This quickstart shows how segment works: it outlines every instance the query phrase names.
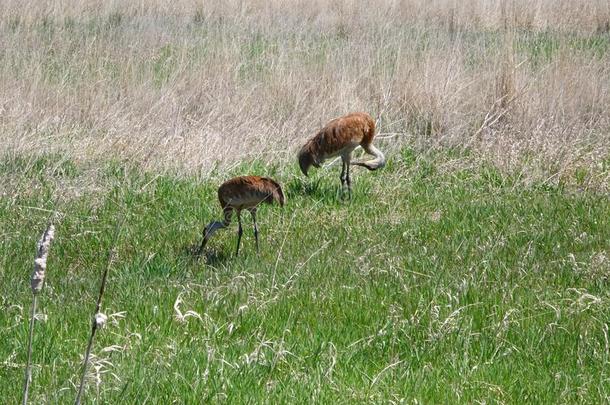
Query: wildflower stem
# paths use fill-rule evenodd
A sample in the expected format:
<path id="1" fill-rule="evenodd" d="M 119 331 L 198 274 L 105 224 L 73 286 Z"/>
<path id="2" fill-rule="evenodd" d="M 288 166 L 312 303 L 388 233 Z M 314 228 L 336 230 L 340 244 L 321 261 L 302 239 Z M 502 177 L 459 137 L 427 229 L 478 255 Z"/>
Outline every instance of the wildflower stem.
<path id="1" fill-rule="evenodd" d="M 79 389 L 75 402 L 76 405 L 80 404 L 81 399 L 84 389 L 84 382 L 86 375 L 92 346 L 95 333 L 96 333 L 97 327 L 95 319 L 92 324 L 92 329 L 91 333 L 89 337 L 84 360 L 83 368 L 80 382 Z"/>
<path id="2" fill-rule="evenodd" d="M 91 331 L 86 349 L 79 388 L 77 396 L 75 400 L 75 405 L 79 405 L 84 391 L 85 381 L 90 356 L 95 334 L 98 328 L 98 323 L 96 315 L 99 313 L 105 289 L 108 273 L 114 259 L 115 253 L 115 248 L 121 226 L 117 226 L 113 240 L 113 244 L 108 254 L 107 263 L 103 272 L 99 293 L 92 323 Z"/>
<path id="3" fill-rule="evenodd" d="M 32 346 L 34 327 L 35 318 L 37 302 L 37 295 L 33 295 L 33 299 L 30 318 L 30 323 L 28 343 L 27 362 L 25 373 L 25 377 L 23 399 L 22 404 L 27 405 L 29 389 L 31 381 L 31 364 Z"/>
<path id="4" fill-rule="evenodd" d="M 114 256 L 114 247 L 110 250 L 107 263 L 102 276 L 99 293 L 92 323 L 92 327 L 87 346 L 84 361 L 79 390 L 75 401 L 75 405 L 80 404 L 81 399 L 84 389 L 84 384 L 94 337 L 98 328 L 98 324 L 94 315 L 99 313 L 105 289 L 108 272 Z"/>

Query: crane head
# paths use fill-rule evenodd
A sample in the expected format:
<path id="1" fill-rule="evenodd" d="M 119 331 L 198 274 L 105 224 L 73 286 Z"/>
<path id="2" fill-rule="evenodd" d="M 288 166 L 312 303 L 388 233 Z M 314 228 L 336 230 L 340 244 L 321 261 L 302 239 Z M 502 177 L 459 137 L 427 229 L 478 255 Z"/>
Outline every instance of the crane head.
<path id="1" fill-rule="evenodd" d="M 308 176 L 308 171 L 311 166 L 315 164 L 312 154 L 308 151 L 302 148 L 298 155 L 298 159 L 300 168 L 302 172 L 305 176 Z"/>
<path id="2" fill-rule="evenodd" d="M 217 221 L 213 221 L 208 224 L 204 229 L 203 234 L 204 238 L 202 244 L 202 249 L 206 245 L 209 240 L 217 230 L 218 230 L 225 227 L 225 225 L 221 222 Z"/>

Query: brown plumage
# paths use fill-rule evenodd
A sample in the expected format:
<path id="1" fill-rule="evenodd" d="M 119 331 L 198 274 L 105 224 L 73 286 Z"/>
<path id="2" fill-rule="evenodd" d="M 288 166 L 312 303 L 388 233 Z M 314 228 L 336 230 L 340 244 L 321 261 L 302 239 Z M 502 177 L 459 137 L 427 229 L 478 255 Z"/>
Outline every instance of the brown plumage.
<path id="1" fill-rule="evenodd" d="M 326 159 L 341 155 L 343 166 L 340 178 L 343 189 L 346 185 L 351 198 L 351 182 L 349 172 L 350 165 L 362 166 L 370 170 L 375 170 L 385 165 L 385 155 L 372 144 L 375 133 L 375 122 L 369 114 L 361 112 L 356 112 L 335 119 L 329 122 L 313 137 L 302 147 L 298 154 L 299 165 L 302 172 L 307 176 L 311 166 L 319 167 Z M 374 156 L 374 160 L 351 162 L 351 154 L 358 145 L 362 147 L 366 153 Z"/>
<path id="2" fill-rule="evenodd" d="M 283 207 L 285 199 L 282 189 L 279 183 L 269 178 L 254 176 L 242 176 L 233 178 L 223 183 L 218 190 L 218 198 L 224 214 L 224 221 L 212 221 L 204 228 L 203 235 L 203 240 L 198 252 L 199 255 L 203 250 L 208 241 L 217 230 L 230 226 L 233 211 L 237 212 L 238 224 L 238 238 L 237 242 L 236 255 L 238 255 L 242 233 L 241 219 L 240 215 L 242 210 L 247 210 L 251 213 L 253 220 L 257 252 L 259 250 L 258 237 L 258 231 L 256 221 L 256 210 L 259 205 L 263 203 L 267 203 L 271 204 L 277 202 Z"/>

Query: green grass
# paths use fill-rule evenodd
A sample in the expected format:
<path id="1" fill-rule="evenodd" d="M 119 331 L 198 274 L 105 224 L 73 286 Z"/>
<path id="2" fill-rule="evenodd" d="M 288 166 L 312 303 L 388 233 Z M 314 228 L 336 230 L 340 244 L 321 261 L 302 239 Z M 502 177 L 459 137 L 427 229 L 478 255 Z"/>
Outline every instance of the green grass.
<path id="1" fill-rule="evenodd" d="M 180 178 L 169 175 L 143 174 L 117 163 L 97 171 L 96 186 L 89 193 L 61 196 L 88 171 L 57 155 L 39 159 L 7 158 L 0 165 L 1 173 L 22 173 L 0 200 L 0 392 L 5 403 L 20 402 L 30 301 L 29 280 L 36 242 L 53 210 L 60 216 L 48 264 L 47 284 L 38 304 L 48 320 L 36 323 L 32 402 L 66 403 L 74 399 L 80 358 L 84 351 L 99 281 L 117 222 L 123 221 L 116 263 L 112 266 L 103 307 L 106 314 L 126 312 L 100 332 L 94 345 L 101 385 L 91 379 L 85 397 L 107 403 L 197 403 L 202 401 L 322 403 L 385 402 L 403 398 L 427 403 L 522 402 L 602 402 L 610 398 L 608 326 L 610 310 L 609 278 L 610 203 L 607 196 L 540 185 L 525 187 L 516 179 L 481 164 L 461 164 L 463 157 L 444 154 L 420 156 L 406 149 L 377 173 L 353 169 L 354 199 L 345 203 L 337 196 L 339 167 L 318 171 L 306 182 L 294 168 L 266 168 L 254 163 L 213 179 Z M 222 178 L 244 173 L 271 174 L 283 183 L 288 200 L 284 209 L 265 207 L 259 211 L 261 254 L 256 255 L 249 216 L 244 216 L 245 230 L 240 256 L 235 258 L 236 227 L 220 232 L 210 243 L 205 257 L 198 261 L 192 256 L 205 223 L 221 216 L 215 190 Z M 182 323 L 175 319 L 173 305 L 179 295 L 183 314 L 190 310 L 201 314 Z"/>

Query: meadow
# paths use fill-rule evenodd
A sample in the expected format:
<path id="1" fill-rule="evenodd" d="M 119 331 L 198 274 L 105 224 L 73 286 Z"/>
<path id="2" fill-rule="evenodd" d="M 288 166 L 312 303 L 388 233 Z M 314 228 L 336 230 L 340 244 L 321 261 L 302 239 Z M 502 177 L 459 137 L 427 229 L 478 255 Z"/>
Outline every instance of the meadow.
<path id="1" fill-rule="evenodd" d="M 102 272 L 114 250 L 103 309 L 110 321 L 96 336 L 85 395 L 85 403 L 196 403 L 200 402 L 331 403 L 376 402 L 411 403 L 601 403 L 609 399 L 610 150 L 610 11 L 607 2 L 529 1 L 378 1 L 370 10 L 355 2 L 299 1 L 158 2 L 4 1 L 0 7 L 0 250 L 0 403 L 21 401 L 31 299 L 29 281 L 38 237 L 51 219 L 56 226 L 34 339 L 31 403 L 73 402 Z M 295 149 L 329 119 L 354 110 L 368 111 L 378 120 L 378 144 L 388 158 L 388 166 L 376 172 L 353 169 L 354 196 L 350 202 L 339 198 L 339 165 L 328 164 L 306 180 L 297 170 Z M 269 175 L 284 184 L 286 207 L 262 207 L 258 216 L 262 251 L 256 255 L 249 217 L 239 258 L 233 256 L 236 226 L 212 239 L 203 258 L 194 256 L 205 222 L 222 217 L 215 191 L 223 180 L 238 174 Z"/>

